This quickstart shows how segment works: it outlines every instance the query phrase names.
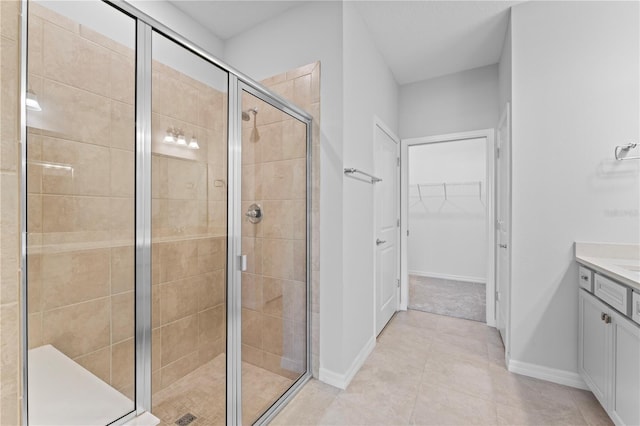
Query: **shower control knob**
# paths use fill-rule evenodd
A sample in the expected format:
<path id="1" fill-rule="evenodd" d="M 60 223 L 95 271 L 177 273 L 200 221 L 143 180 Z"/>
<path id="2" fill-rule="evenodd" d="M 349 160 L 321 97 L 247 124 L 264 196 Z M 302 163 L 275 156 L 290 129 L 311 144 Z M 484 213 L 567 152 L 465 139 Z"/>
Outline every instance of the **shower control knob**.
<path id="1" fill-rule="evenodd" d="M 256 224 L 262 221 L 263 215 L 262 210 L 260 205 L 255 203 L 250 206 L 245 214 L 245 215 L 251 223 Z"/>

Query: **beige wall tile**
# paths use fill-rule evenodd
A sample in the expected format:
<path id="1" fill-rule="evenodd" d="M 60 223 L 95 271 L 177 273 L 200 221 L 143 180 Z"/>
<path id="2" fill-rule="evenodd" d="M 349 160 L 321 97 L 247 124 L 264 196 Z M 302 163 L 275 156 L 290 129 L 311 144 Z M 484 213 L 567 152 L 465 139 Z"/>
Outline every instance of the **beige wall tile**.
<path id="1" fill-rule="evenodd" d="M 135 360 L 134 339 L 130 339 L 117 344 L 112 345 L 112 360 L 111 385 L 117 389 L 126 389 L 130 387 L 134 384 L 135 376 Z"/>
<path id="2" fill-rule="evenodd" d="M 162 325 L 173 322 L 177 320 L 197 313 L 199 292 L 201 288 L 197 277 L 192 277 L 168 283 L 161 284 L 159 288 L 160 292 L 160 312 Z"/>
<path id="3" fill-rule="evenodd" d="M 226 343 L 225 339 L 221 338 L 213 342 L 214 343 L 199 344 L 198 351 L 198 364 L 202 365 L 212 360 L 219 355 L 224 352 Z"/>
<path id="4" fill-rule="evenodd" d="M 110 94 L 112 99 L 132 105 L 134 104 L 135 90 L 135 64 L 133 55 L 122 55 L 111 51 L 109 64 L 110 70 Z"/>
<path id="5" fill-rule="evenodd" d="M 28 345 L 29 349 L 35 348 L 43 345 L 42 336 L 42 313 L 40 312 L 29 314 L 28 321 Z"/>
<path id="6" fill-rule="evenodd" d="M 50 310 L 64 306 L 108 296 L 110 292 L 110 249 L 105 249 L 70 252 L 43 254 L 41 258 L 42 276 L 45 280 L 42 287 L 42 294 L 43 310 Z"/>
<path id="7" fill-rule="evenodd" d="M 168 181 L 167 182 L 167 198 L 178 200 L 186 199 L 191 200 L 205 200 L 207 195 L 206 187 L 207 183 L 207 169 L 206 164 L 176 159 L 168 159 L 167 170 Z"/>
<path id="8" fill-rule="evenodd" d="M 109 66 L 110 54 L 109 50 L 48 22 L 44 22 L 43 32 L 43 65 L 45 77 L 104 96 L 109 96 L 110 90 Z"/>
<path id="9" fill-rule="evenodd" d="M 18 147 L 18 89 L 18 47 L 15 41 L 2 37 L 0 41 L 1 45 L 0 78 L 1 90 L 0 107 L 2 111 L 0 118 L 0 134 L 1 138 L 0 151 L 0 169 L 4 171 L 17 171 Z"/>
<path id="10" fill-rule="evenodd" d="M 312 73 L 316 66 L 317 66 L 318 62 L 314 62 L 306 65 L 301 66 L 297 68 L 287 71 L 286 76 L 287 80 L 292 80 L 305 75 Z"/>
<path id="11" fill-rule="evenodd" d="M 19 28 L 19 24 L 20 2 L 16 0 L 4 0 L 0 2 L 1 12 L 1 19 L 0 34 L 13 40 L 17 40 L 19 35 L 18 28 Z"/>
<path id="12" fill-rule="evenodd" d="M 67 30 L 75 33 L 79 33 L 79 24 L 76 22 L 62 15 L 58 14 L 50 9 L 36 2 L 34 2 L 29 4 L 29 12 L 30 16 L 37 16 L 42 18 L 47 21 Z"/>
<path id="13" fill-rule="evenodd" d="M 160 276 L 160 282 L 169 282 L 184 278 L 193 275 L 197 267 L 197 245 L 191 241 L 179 241 L 160 245 L 160 263 L 161 267 Z"/>
<path id="14" fill-rule="evenodd" d="M 263 80 L 261 82 L 264 86 L 270 87 L 278 83 L 284 82 L 287 78 L 287 74 L 285 73 L 281 73 Z"/>
<path id="15" fill-rule="evenodd" d="M 258 349 L 262 349 L 263 331 L 263 315 L 255 311 L 247 309 L 242 309 L 242 343 Z"/>
<path id="16" fill-rule="evenodd" d="M 161 346 L 162 342 L 161 337 L 162 333 L 160 328 L 154 328 L 152 331 L 152 371 L 155 372 L 160 370 L 161 366 Z"/>
<path id="17" fill-rule="evenodd" d="M 211 344 L 223 338 L 225 328 L 224 309 L 222 305 L 214 308 L 198 313 L 198 324 L 199 332 L 198 343 L 199 347 Z"/>
<path id="18" fill-rule="evenodd" d="M 311 103 L 311 77 L 310 73 L 294 79 L 294 90 L 293 99 L 295 104 L 306 110 Z"/>
<path id="19" fill-rule="evenodd" d="M 268 238 L 293 239 L 294 234 L 294 219 L 293 202 L 289 200 L 264 200 L 262 204 L 264 215 L 258 234 L 259 237 Z"/>
<path id="20" fill-rule="evenodd" d="M 220 269 L 215 271 L 198 277 L 199 290 L 198 295 L 198 310 L 201 311 L 224 303 L 225 299 L 225 292 L 226 286 L 224 269 Z"/>
<path id="21" fill-rule="evenodd" d="M 111 330 L 111 342 L 116 343 L 134 337 L 135 323 L 135 296 L 134 292 L 127 292 L 111 296 L 111 319 L 112 323 Z"/>
<path id="22" fill-rule="evenodd" d="M 111 122 L 110 145 L 111 147 L 128 151 L 135 151 L 135 116 L 133 107 L 131 104 L 115 101 L 111 101 Z"/>
<path id="23" fill-rule="evenodd" d="M 80 24 L 79 29 L 79 33 L 81 37 L 92 42 L 126 56 L 133 55 L 134 53 L 131 49 L 119 43 L 104 35 L 93 30 L 85 25 Z M 132 30 L 135 25 L 135 21 L 131 18 L 129 25 Z M 118 12 L 114 10 L 112 14 L 117 14 Z"/>
<path id="24" fill-rule="evenodd" d="M 164 388 L 178 380 L 197 368 L 198 364 L 198 352 L 192 352 L 161 369 L 161 388 Z"/>
<path id="25" fill-rule="evenodd" d="M 47 112 L 42 124 L 42 129 L 52 136 L 94 144 L 106 146 L 110 144 L 111 105 L 108 98 L 45 79 L 42 96 L 39 96 L 42 109 Z"/>
<path id="26" fill-rule="evenodd" d="M 18 392 L 18 370 L 19 362 L 18 358 L 20 354 L 19 329 L 19 307 L 17 303 L 13 303 L 0 306 L 0 351 L 2 355 L 0 358 L 0 386 L 2 389 L 2 394 L 12 394 Z"/>
<path id="27" fill-rule="evenodd" d="M 102 380 L 107 383 L 111 383 L 111 351 L 110 347 L 105 347 L 95 352 L 79 357 L 73 360 Z"/>
<path id="28" fill-rule="evenodd" d="M 247 265 L 246 272 L 254 274 L 259 273 L 258 270 L 261 270 L 261 263 L 258 269 L 257 261 L 256 242 L 260 240 L 252 237 L 247 237 L 243 236 L 241 240 L 242 251 L 247 257 Z"/>
<path id="29" fill-rule="evenodd" d="M 115 294 L 134 290 L 135 270 L 135 260 L 134 247 L 130 244 L 130 246 L 116 247 L 111 248 L 111 293 Z"/>
<path id="30" fill-rule="evenodd" d="M 197 349 L 198 327 L 197 315 L 192 315 L 166 325 L 162 327 L 162 350 L 161 354 L 163 366 L 166 366 L 184 356 Z"/>
<path id="31" fill-rule="evenodd" d="M 18 298 L 18 245 L 19 241 L 18 230 L 18 218 L 17 175 L 8 173 L 0 173 L 0 192 L 1 196 L 0 217 L 0 264 L 2 268 L 0 272 L 0 304 L 6 304 L 17 302 Z"/>
<path id="32" fill-rule="evenodd" d="M 306 164 L 304 159 L 291 160 L 272 162 L 263 164 L 262 171 L 263 184 L 262 185 L 262 198 L 266 200 L 299 199 L 304 199 L 306 190 Z"/>
<path id="33" fill-rule="evenodd" d="M 311 102 L 315 103 L 320 101 L 320 62 L 317 62 L 311 74 Z"/>
<path id="34" fill-rule="evenodd" d="M 263 269 L 263 274 L 267 276 L 289 280 L 293 278 L 294 272 L 294 265 L 293 240 L 263 239 L 263 253 L 269 253 L 263 257 L 262 263 Z"/>
<path id="35" fill-rule="evenodd" d="M 242 307 L 253 310 L 261 313 L 263 309 L 263 276 L 246 273 L 242 273 Z"/>
<path id="36" fill-rule="evenodd" d="M 19 404 L 20 400 L 17 392 L 2 392 L 0 403 L 0 423 L 8 425 L 15 425 L 19 424 L 19 414 L 20 406 Z"/>
<path id="37" fill-rule="evenodd" d="M 306 125 L 302 122 L 295 119 L 290 119 L 283 122 L 282 149 L 282 159 L 306 158 L 307 145 L 306 138 Z"/>
<path id="38" fill-rule="evenodd" d="M 285 305 L 283 292 L 287 290 L 283 288 L 284 281 L 282 280 L 269 277 L 263 277 L 264 308 L 264 313 L 268 315 L 279 317 L 283 317 L 283 305 Z"/>
<path id="39" fill-rule="evenodd" d="M 135 204 L 133 198 L 108 198 L 109 204 L 109 211 L 110 227 L 112 240 L 117 241 L 123 240 L 133 242 L 135 226 Z"/>
<path id="40" fill-rule="evenodd" d="M 256 366 L 261 367 L 263 366 L 263 357 L 264 351 L 261 350 L 246 344 L 242 344 L 242 361 L 247 362 Z"/>
<path id="41" fill-rule="evenodd" d="M 111 184 L 110 189 L 110 194 L 114 196 L 129 197 L 133 197 L 135 192 L 135 157 L 133 152 L 114 149 L 110 149 L 110 180 Z"/>
<path id="42" fill-rule="evenodd" d="M 295 281 L 306 282 L 307 276 L 306 249 L 306 240 L 293 240 L 293 278 Z"/>
<path id="43" fill-rule="evenodd" d="M 71 358 L 76 357 L 93 352 L 110 344 L 110 299 L 109 297 L 73 305 L 50 311 L 43 312 L 43 339 L 45 344 L 51 344 Z"/>
<path id="44" fill-rule="evenodd" d="M 265 315 L 263 318 L 263 349 L 267 352 L 274 354 L 281 355 L 285 353 L 284 348 L 285 342 L 293 342 L 293 324 L 291 321 L 276 317 L 273 317 Z"/>
<path id="45" fill-rule="evenodd" d="M 291 206 L 293 227 L 293 239 L 300 240 L 306 240 L 307 224 L 306 214 L 307 204 L 306 200 L 292 200 L 290 203 Z"/>
<path id="46" fill-rule="evenodd" d="M 73 169 L 42 168 L 42 178 L 43 192 L 47 194 L 93 195 L 109 196 L 109 188 L 105 183 L 109 181 L 110 163 L 110 153 L 108 148 L 95 145 L 45 137 L 42 141 L 42 162 L 60 164 L 72 167 Z"/>

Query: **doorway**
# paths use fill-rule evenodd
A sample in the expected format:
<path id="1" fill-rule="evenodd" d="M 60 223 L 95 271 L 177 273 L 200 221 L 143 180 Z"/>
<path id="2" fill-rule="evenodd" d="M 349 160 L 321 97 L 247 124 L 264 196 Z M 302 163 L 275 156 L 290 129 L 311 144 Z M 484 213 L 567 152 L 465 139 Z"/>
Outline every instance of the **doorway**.
<path id="1" fill-rule="evenodd" d="M 493 227 L 495 211 L 494 202 L 494 150 L 493 129 L 404 140 L 402 148 L 403 161 L 402 180 L 402 271 L 402 290 L 403 308 L 407 308 L 483 322 L 491 326 L 495 325 L 494 235 Z"/>

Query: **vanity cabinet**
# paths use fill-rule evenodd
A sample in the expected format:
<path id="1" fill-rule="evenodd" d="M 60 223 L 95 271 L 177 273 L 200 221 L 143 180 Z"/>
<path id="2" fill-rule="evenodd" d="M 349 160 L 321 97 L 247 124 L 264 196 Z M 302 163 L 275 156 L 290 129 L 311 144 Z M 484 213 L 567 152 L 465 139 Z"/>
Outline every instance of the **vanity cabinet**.
<path id="1" fill-rule="evenodd" d="M 589 387 L 605 409 L 616 425 L 640 425 L 640 327 L 581 287 L 579 291 L 579 372 Z"/>

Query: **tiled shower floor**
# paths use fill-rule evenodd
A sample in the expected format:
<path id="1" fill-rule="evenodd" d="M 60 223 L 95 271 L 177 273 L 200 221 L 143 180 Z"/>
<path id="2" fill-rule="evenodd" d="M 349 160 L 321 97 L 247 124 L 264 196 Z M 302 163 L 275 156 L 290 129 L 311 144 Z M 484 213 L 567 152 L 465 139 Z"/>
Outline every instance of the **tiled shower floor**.
<path id="1" fill-rule="evenodd" d="M 415 310 L 483 322 L 486 322 L 486 289 L 485 284 L 458 281 L 412 275 L 409 275 L 409 294 L 408 307 Z"/>
<path id="2" fill-rule="evenodd" d="M 203 425 L 225 425 L 226 389 L 225 385 L 226 369 L 225 355 L 221 354 L 211 361 L 187 375 L 167 388 L 160 391 L 154 395 L 152 413 L 161 420 L 161 426 L 175 425 L 176 421 L 186 414 L 191 414 L 196 417 L 188 426 Z M 285 391 L 293 384 L 292 380 L 247 363 L 243 362 L 243 380 L 242 384 L 243 398 L 243 424 L 251 424 Z"/>

